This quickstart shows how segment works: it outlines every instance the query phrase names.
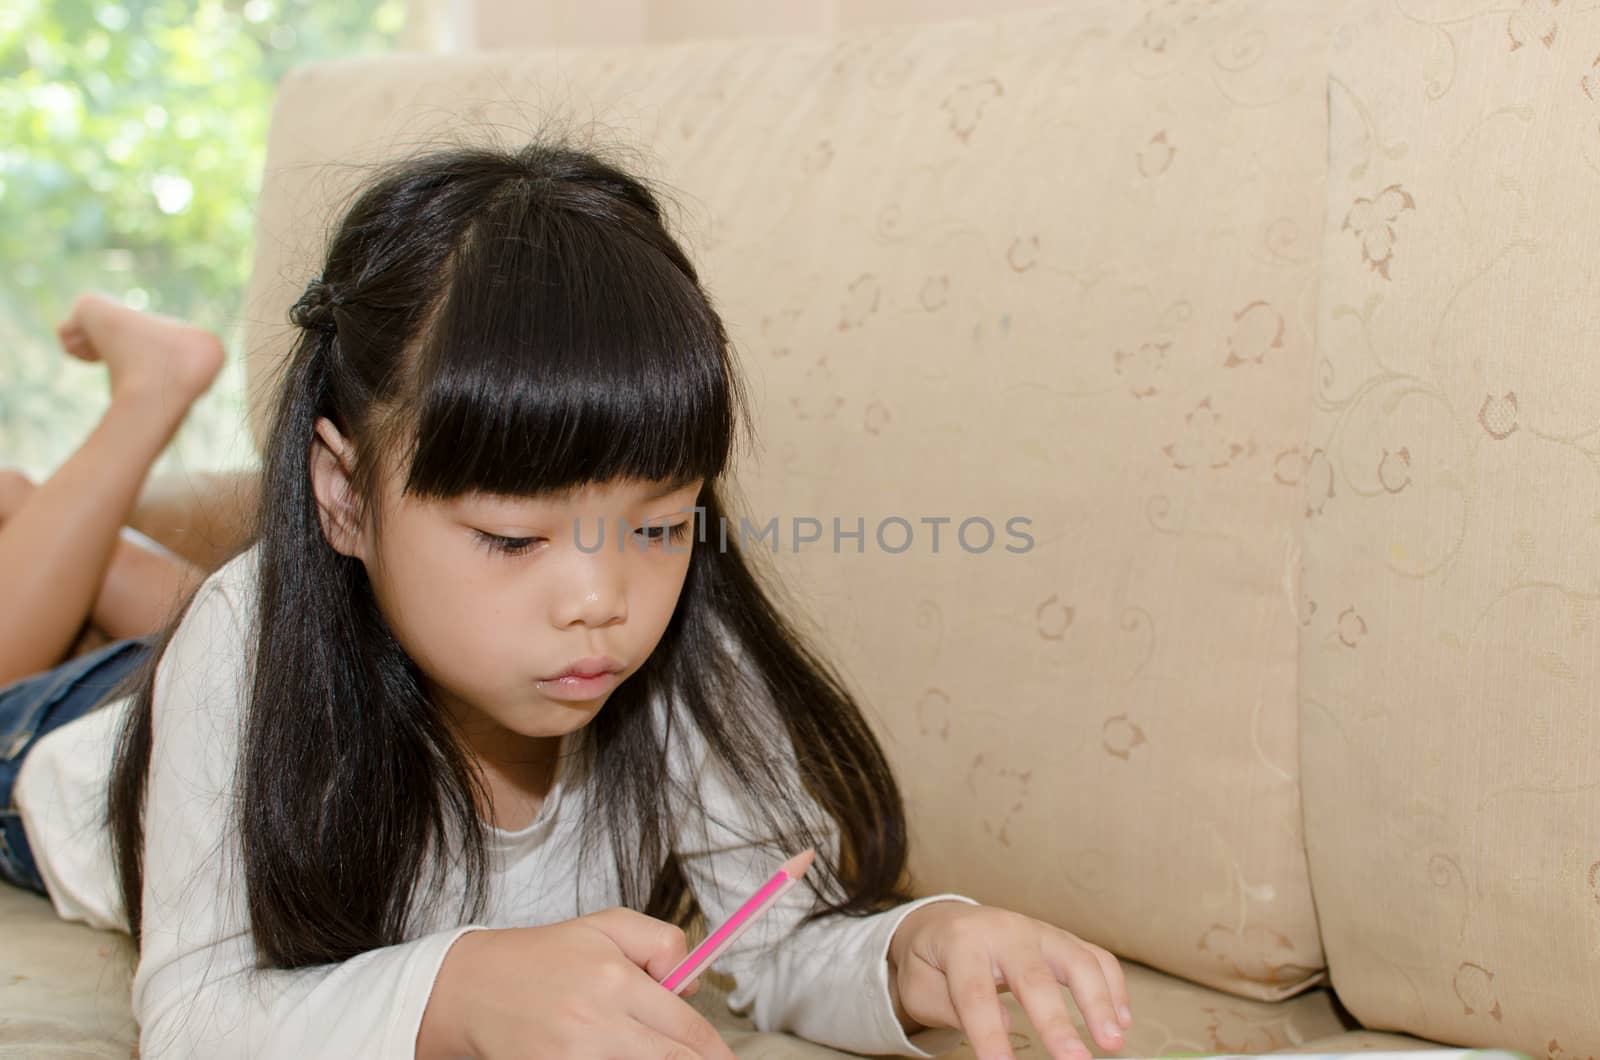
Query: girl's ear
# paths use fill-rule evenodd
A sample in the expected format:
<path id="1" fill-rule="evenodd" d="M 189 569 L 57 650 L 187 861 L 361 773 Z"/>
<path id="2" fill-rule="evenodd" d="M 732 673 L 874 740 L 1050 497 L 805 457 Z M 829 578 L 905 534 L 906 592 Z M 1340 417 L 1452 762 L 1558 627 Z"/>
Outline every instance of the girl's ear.
<path id="1" fill-rule="evenodd" d="M 352 446 L 326 416 L 317 420 L 310 456 L 310 471 L 323 532 L 330 545 L 342 554 L 366 561 L 366 543 L 350 478 L 354 455 Z"/>

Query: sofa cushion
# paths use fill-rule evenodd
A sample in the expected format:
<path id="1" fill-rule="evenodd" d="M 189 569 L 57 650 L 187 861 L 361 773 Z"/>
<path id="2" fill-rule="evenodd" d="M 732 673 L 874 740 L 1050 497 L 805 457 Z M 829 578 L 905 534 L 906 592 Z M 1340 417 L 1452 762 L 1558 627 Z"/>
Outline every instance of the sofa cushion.
<path id="1" fill-rule="evenodd" d="M 1239 999 L 1131 962 L 1125 962 L 1131 1004 L 1136 1014 L 1135 1024 L 1127 1033 L 1127 1045 L 1116 1054 L 1108 1054 L 1091 1039 L 1075 1006 L 1067 1000 L 1078 1034 L 1096 1056 L 1153 1057 L 1202 1054 L 1250 1054 L 1309 1050 L 1307 1043 L 1349 1041 L 1349 1051 L 1366 1047 L 1341 1036 L 1348 1035 L 1331 990 L 1323 986 L 1279 1003 Z M 741 1060 L 806 1060 L 853 1056 L 790 1036 L 756 1032 L 749 1021 L 730 1012 L 725 1003 L 729 980 L 713 976 L 690 1001 L 715 1024 Z M 1046 1045 L 1036 1037 L 1026 1012 L 1012 994 L 999 995 L 1012 1020 L 1011 1043 L 1016 1055 L 1048 1057 Z M 1383 1049 L 1438 1049 L 1435 1044 L 1397 1036 L 1376 1036 Z M 941 1060 L 972 1060 L 976 1056 L 966 1038 L 955 1050 L 942 1055 Z"/>
<path id="2" fill-rule="evenodd" d="M 1287 1048 L 1275 1050 L 1278 1054 L 1380 1052 L 1447 1051 L 1460 1052 L 1449 1047 L 1404 1035 L 1361 1030 L 1353 1030 L 1306 1042 Z M 1521 1054 L 1501 1053 L 1498 1060 L 1518 1060 Z M 1474 1060 L 1488 1060 L 1496 1054 L 1486 1050 L 1483 1055 L 1474 1057 Z"/>
<path id="3" fill-rule="evenodd" d="M 137 1027 L 130 1008 L 134 949 L 128 935 L 61 920 L 47 898 L 0 881 L 0 1011 L 0 1056 L 127 1058 L 137 1039 Z"/>
<path id="4" fill-rule="evenodd" d="M 1338 37 L 1330 65 L 1331 145 L 1302 587 L 1302 757 L 1310 867 L 1334 986 L 1362 1024 L 1472 1047 L 1499 1046 L 1553 1059 L 1600 1054 L 1600 783 L 1596 771 L 1596 603 L 1600 582 L 1600 273 L 1600 21 L 1592 10 L 1543 2 L 1474 8 L 1367 2 Z"/>
<path id="5" fill-rule="evenodd" d="M 0 882 L 0 995 L 0 1058 L 64 1057 L 126 1060 L 138 1040 L 129 1006 L 132 948 L 128 936 L 59 920 L 47 899 Z M 1153 1057 L 1178 1052 L 1263 1052 L 1285 1049 L 1343 1031 L 1330 989 L 1323 987 L 1282 1003 L 1264 1003 L 1233 998 L 1130 962 L 1125 965 L 1136 1019 L 1122 1054 Z M 742 1060 L 797 1060 L 851 1056 L 789 1035 L 756 1032 L 748 1018 L 731 1013 L 725 1002 L 733 981 L 710 972 L 690 1002 L 707 1016 Z M 1043 1044 L 1033 1041 L 1031 1024 L 1013 996 L 1001 995 L 1013 1019 L 1015 1048 L 1045 1053 Z M 954 1060 L 972 1060 L 971 1047 L 965 1043 L 947 1056 Z M 689 934 L 693 942 L 705 935 L 702 921 Z"/>
<path id="6" fill-rule="evenodd" d="M 303 67 L 283 80 L 273 118 L 249 302 L 252 393 L 262 398 L 291 337 L 285 312 L 316 268 L 324 223 L 371 159 L 462 139 L 510 143 L 542 127 L 594 129 L 670 187 L 680 230 L 727 320 L 750 378 L 764 448 L 735 469 L 744 516 L 779 521 L 779 554 L 751 549 L 786 581 L 800 615 L 864 703 L 906 788 L 918 890 L 951 889 L 1055 923 L 1131 958 L 1245 997 L 1283 998 L 1321 981 L 1323 962 L 1302 844 L 1296 735 L 1295 567 L 1325 144 L 1323 54 L 1337 7 L 1323 2 L 1141 5 L 1101 0 L 1051 10 L 815 37 L 686 43 L 661 47 L 389 57 Z M 795 519 L 815 518 L 822 540 L 799 547 Z"/>

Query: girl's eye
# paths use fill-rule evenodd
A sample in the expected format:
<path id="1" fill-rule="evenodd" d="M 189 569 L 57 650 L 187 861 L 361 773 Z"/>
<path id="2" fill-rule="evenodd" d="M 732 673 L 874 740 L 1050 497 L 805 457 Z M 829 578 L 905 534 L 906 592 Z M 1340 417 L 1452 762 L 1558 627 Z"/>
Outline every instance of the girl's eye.
<path id="1" fill-rule="evenodd" d="M 525 552 L 542 539 L 533 537 L 514 538 L 491 534 L 480 530 L 473 530 L 480 543 L 492 553 L 498 553 L 508 555 L 519 555 Z"/>
<path id="2" fill-rule="evenodd" d="M 688 537 L 692 520 L 669 526 L 654 526 L 644 527 L 640 530 L 645 533 L 648 545 L 668 541 L 674 544 L 680 544 Z"/>

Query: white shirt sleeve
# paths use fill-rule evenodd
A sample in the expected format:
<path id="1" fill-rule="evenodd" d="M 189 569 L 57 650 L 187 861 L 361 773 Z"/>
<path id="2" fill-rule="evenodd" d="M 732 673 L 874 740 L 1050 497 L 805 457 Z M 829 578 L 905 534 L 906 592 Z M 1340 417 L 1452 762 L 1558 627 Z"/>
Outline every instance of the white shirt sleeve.
<path id="1" fill-rule="evenodd" d="M 113 762 L 116 739 L 131 703 L 126 697 L 105 704 L 41 736 L 24 759 L 13 793 L 37 866 L 57 915 L 63 920 L 80 921 L 103 930 L 128 932 L 106 826 L 107 785 Z"/>
<path id="2" fill-rule="evenodd" d="M 464 925 L 365 953 L 343 962 L 290 970 L 256 969 L 240 863 L 240 842 L 229 818 L 242 713 L 249 691 L 247 629 L 220 579 L 214 577 L 202 587 L 158 665 L 154 688 L 152 749 L 146 799 L 141 951 L 132 986 L 132 1007 L 140 1028 L 140 1054 L 147 1060 L 186 1057 L 292 1060 L 357 1056 L 412 1060 L 421 1020 L 440 964 L 454 939 L 483 925 Z"/>
<path id="3" fill-rule="evenodd" d="M 957 1028 L 929 1028 L 908 1037 L 894 1015 L 887 960 L 890 939 L 903 918 L 914 909 L 942 899 L 978 903 L 958 894 L 934 894 L 864 918 L 832 915 L 798 927 L 816 900 L 811 870 L 713 962 L 712 968 L 737 980 L 727 1002 L 732 1011 L 748 1013 L 757 1030 L 789 1032 L 828 1046 L 858 1053 L 934 1057 L 954 1049 L 964 1037 Z M 714 930 L 772 876 L 784 860 L 800 851 L 776 852 L 748 841 L 761 828 L 760 819 L 734 793 L 735 780 L 721 761 L 702 756 L 696 791 L 708 812 L 703 816 L 686 806 L 680 819 L 678 855 L 688 884 L 704 912 L 708 932 Z M 805 800 L 807 817 L 817 823 L 837 859 L 839 829 L 796 782 L 796 797 Z M 787 757 L 794 777 L 792 745 Z M 695 735 L 697 758 L 704 754 Z"/>

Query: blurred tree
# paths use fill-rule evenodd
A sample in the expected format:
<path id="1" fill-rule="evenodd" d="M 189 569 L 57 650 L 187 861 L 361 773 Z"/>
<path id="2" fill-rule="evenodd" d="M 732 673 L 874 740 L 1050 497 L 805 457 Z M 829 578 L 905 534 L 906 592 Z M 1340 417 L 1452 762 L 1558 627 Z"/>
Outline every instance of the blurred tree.
<path id="1" fill-rule="evenodd" d="M 103 411 L 107 398 L 104 370 L 64 356 L 53 331 L 78 291 L 99 289 L 132 305 L 193 321 L 221 335 L 230 353 L 228 366 L 157 467 L 215 468 L 255 463 L 243 417 L 244 385 L 239 326 L 268 121 L 276 82 L 289 67 L 304 61 L 394 49 L 406 22 L 406 0 L 3 0 L 0 10 L 0 253 L 9 278 L 0 289 L 0 460 L 42 477 L 60 463 Z"/>

